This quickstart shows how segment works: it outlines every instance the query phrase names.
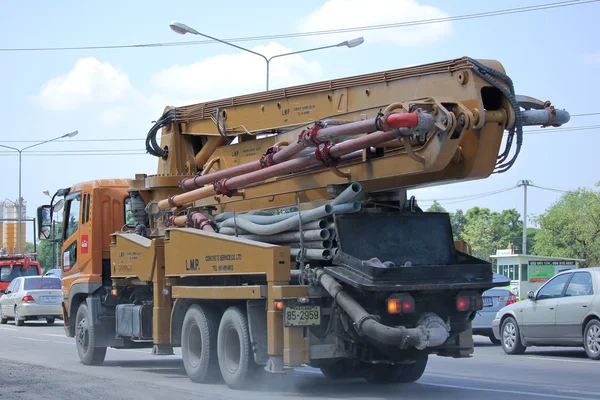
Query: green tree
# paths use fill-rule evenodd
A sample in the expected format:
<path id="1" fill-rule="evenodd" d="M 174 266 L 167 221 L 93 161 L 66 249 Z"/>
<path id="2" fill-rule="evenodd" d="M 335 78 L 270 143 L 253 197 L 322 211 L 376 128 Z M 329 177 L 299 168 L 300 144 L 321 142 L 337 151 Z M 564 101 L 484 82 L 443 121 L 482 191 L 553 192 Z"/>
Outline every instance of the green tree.
<path id="1" fill-rule="evenodd" d="M 474 207 L 469 209 L 464 217 L 465 220 L 461 236 L 471 244 L 474 256 L 486 260 L 499 248 L 506 248 L 510 242 L 522 232 L 522 223 L 519 212 L 514 209 L 504 210 L 501 212 L 493 212 L 487 208 Z"/>
<path id="2" fill-rule="evenodd" d="M 450 213 L 451 222 L 454 239 L 457 240 L 464 239 L 463 235 L 466 224 L 467 223 L 465 215 L 461 209 L 457 209 L 454 213 Z"/>
<path id="3" fill-rule="evenodd" d="M 534 250 L 536 254 L 558 257 L 578 258 L 585 259 L 581 266 L 594 266 L 600 264 L 600 192 L 581 188 L 577 190 L 566 193 L 544 213 L 534 219 L 541 229 L 535 236 Z M 600 182 L 595 185 L 600 187 Z"/>
<path id="4" fill-rule="evenodd" d="M 446 213 L 447 211 L 441 206 L 437 200 L 434 200 L 433 204 L 426 210 L 427 212 Z"/>

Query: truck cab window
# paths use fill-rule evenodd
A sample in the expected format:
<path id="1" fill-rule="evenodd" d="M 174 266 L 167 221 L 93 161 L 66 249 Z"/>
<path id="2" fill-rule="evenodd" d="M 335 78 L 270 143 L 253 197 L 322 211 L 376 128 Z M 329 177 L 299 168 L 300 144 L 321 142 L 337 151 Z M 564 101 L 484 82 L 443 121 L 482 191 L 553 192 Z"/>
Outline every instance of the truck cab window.
<path id="1" fill-rule="evenodd" d="M 69 199 L 68 198 L 65 217 L 65 223 L 66 225 L 65 230 L 65 234 L 64 238 L 67 239 L 73 235 L 77 230 L 79 225 L 81 202 L 81 194 L 77 194 L 73 198 Z"/>

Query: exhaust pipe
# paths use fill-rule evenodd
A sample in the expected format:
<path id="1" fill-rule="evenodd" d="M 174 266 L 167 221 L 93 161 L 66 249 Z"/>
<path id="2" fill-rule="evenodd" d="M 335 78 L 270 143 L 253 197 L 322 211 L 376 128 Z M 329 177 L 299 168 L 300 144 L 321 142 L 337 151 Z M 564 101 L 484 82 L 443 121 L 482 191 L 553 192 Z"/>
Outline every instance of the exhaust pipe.
<path id="1" fill-rule="evenodd" d="M 390 327 L 377 322 L 376 318 L 368 313 L 347 293 L 343 289 L 341 285 L 321 269 L 316 272 L 317 279 L 320 283 L 346 312 L 354 322 L 354 326 L 359 335 L 364 335 L 377 342 L 383 344 L 396 346 L 402 349 L 413 347 L 420 350 L 430 347 L 441 346 L 449 336 L 449 327 L 440 317 L 432 313 L 425 313 L 419 318 L 416 328 Z"/>

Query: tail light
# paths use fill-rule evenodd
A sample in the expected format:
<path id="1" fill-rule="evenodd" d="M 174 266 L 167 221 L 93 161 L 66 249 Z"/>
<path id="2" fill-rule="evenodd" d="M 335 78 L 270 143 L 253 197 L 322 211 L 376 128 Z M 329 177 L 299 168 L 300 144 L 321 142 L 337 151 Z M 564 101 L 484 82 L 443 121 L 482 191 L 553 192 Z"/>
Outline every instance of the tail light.
<path id="1" fill-rule="evenodd" d="M 33 297 L 29 295 L 25 295 L 22 299 L 22 302 L 34 302 L 34 298 Z"/>
<path id="2" fill-rule="evenodd" d="M 517 297 L 512 293 L 511 293 L 508 298 L 506 305 L 508 305 L 513 304 L 517 302 Z"/>
<path id="3" fill-rule="evenodd" d="M 481 296 L 477 294 L 460 293 L 456 298 L 456 309 L 460 312 L 480 310 L 483 308 L 483 301 Z"/>
<path id="4" fill-rule="evenodd" d="M 415 312 L 415 302 L 413 297 L 407 294 L 401 295 L 393 295 L 388 298 L 387 303 L 387 310 L 389 314 L 409 314 Z"/>

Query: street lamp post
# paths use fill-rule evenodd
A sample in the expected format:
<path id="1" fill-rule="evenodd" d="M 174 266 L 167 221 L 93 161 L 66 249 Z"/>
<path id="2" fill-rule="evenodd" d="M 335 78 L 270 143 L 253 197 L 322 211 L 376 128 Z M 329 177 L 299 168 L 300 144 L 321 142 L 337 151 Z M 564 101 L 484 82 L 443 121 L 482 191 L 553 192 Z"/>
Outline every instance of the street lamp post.
<path id="1" fill-rule="evenodd" d="M 202 36 L 216 41 L 256 55 L 262 58 L 266 61 L 266 90 L 269 90 L 269 71 L 270 61 L 274 58 L 303 53 L 336 47 L 345 47 L 352 48 L 361 45 L 364 41 L 363 37 L 360 37 L 342 42 L 337 44 L 297 51 L 267 57 L 264 55 L 242 47 L 220 39 L 201 33 L 190 27 L 182 23 L 173 21 L 170 25 L 170 28 L 175 32 L 182 35 L 188 33 Z"/>
<path id="2" fill-rule="evenodd" d="M 18 222 L 18 253 L 23 255 L 22 242 L 22 193 L 21 195 L 22 187 L 22 154 L 25 150 L 50 142 L 60 139 L 65 138 L 70 138 L 76 136 L 79 132 L 76 130 L 58 137 L 37 143 L 20 149 L 13 147 L 2 145 L 0 147 L 1 147 L 17 151 L 19 155 L 19 171 L 18 178 L 19 182 L 18 195 L 18 204 L 17 208 Z"/>

